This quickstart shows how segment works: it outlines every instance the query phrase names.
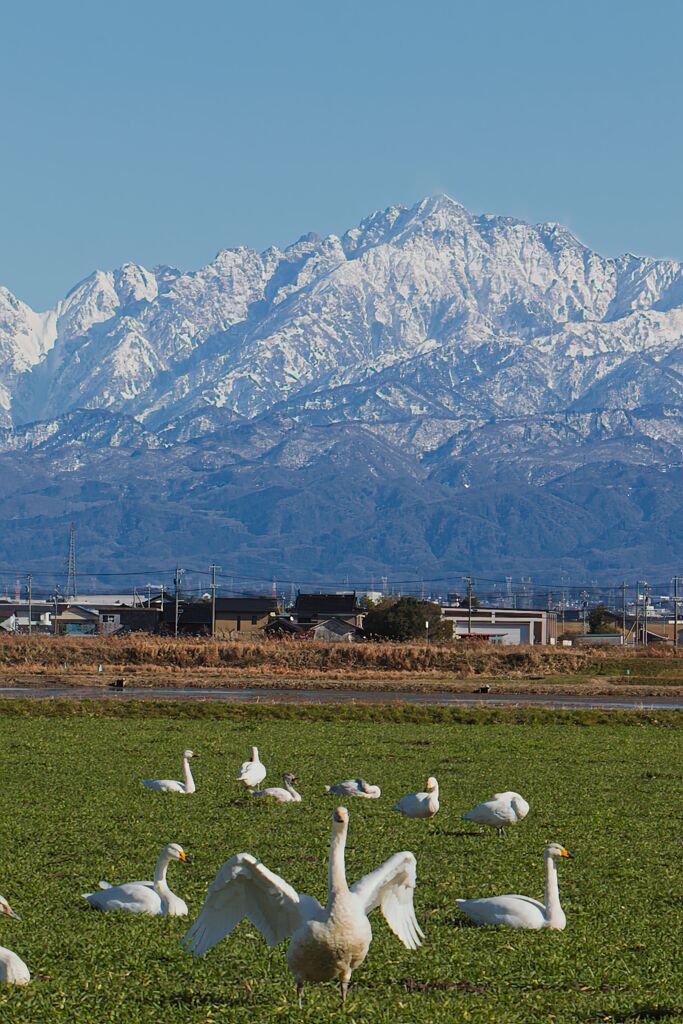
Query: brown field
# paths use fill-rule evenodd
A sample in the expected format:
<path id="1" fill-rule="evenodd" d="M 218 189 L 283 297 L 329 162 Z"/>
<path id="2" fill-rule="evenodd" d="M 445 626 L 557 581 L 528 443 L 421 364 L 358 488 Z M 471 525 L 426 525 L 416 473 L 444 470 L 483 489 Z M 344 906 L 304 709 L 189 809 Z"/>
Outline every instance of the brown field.
<path id="1" fill-rule="evenodd" d="M 0 685 L 107 685 L 120 675 L 136 685 L 159 687 L 250 687 L 470 691 L 483 684 L 508 692 L 617 694 L 624 691 L 634 696 L 666 695 L 683 686 L 683 657 L 677 658 L 670 649 L 652 647 L 629 652 L 580 648 L 523 647 L 507 648 L 469 644 L 383 643 L 337 644 L 309 641 L 214 641 L 204 638 L 167 638 L 128 634 L 125 638 L 25 636 L 0 637 Z"/>

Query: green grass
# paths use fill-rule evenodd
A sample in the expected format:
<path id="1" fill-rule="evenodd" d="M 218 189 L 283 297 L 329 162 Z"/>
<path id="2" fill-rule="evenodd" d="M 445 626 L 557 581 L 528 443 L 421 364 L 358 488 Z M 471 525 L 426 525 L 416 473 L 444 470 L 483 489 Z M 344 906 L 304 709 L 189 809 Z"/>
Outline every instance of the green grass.
<path id="1" fill-rule="evenodd" d="M 35 979 L 28 988 L 0 991 L 1 1024 L 112 1024 L 274 1021 L 471 1022 L 675 1021 L 683 1019 L 680 958 L 683 911 L 681 823 L 682 749 L 680 729 L 612 724 L 577 729 L 566 715 L 523 724 L 465 723 L 454 718 L 418 716 L 382 723 L 347 714 L 336 722 L 302 708 L 293 720 L 259 712 L 180 719 L 142 713 L 109 717 L 7 714 L 0 718 L 2 792 L 0 889 L 24 920 L 0 920 L 0 940 L 27 960 Z M 418 859 L 417 913 L 428 939 L 419 952 L 405 951 L 376 911 L 373 917 L 374 940 L 366 962 L 354 975 L 345 1014 L 340 1012 L 335 986 L 307 988 L 303 1012 L 297 1009 L 282 947 L 271 950 L 247 923 L 200 961 L 178 947 L 187 922 L 92 913 L 79 898 L 103 877 L 115 882 L 149 877 L 160 847 L 178 841 L 193 858 L 193 866 L 172 865 L 169 882 L 195 915 L 219 864 L 234 852 L 249 850 L 298 888 L 323 898 L 326 891 L 326 862 L 332 800 L 322 795 L 323 784 L 361 773 L 384 788 L 380 802 L 353 801 L 346 868 L 353 880 L 401 849 L 413 849 Z M 568 922 L 565 933 L 529 933 L 468 927 L 455 910 L 455 898 L 515 891 L 543 896 L 542 847 L 547 840 L 560 841 L 575 854 L 575 862 L 560 865 L 560 891 Z M 249 801 L 231 779 L 252 742 L 258 743 L 273 783 L 283 769 L 298 773 L 304 804 L 280 807 Z M 530 816 L 505 841 L 461 822 L 460 813 L 497 790 L 520 790 L 531 802 Z M 406 821 L 389 810 L 397 796 L 421 786 L 432 772 L 442 783 L 442 810 L 433 823 Z M 142 777 L 179 777 L 179 754 L 188 745 L 202 755 L 196 760 L 197 793 L 191 797 L 165 797 L 142 790 Z"/>

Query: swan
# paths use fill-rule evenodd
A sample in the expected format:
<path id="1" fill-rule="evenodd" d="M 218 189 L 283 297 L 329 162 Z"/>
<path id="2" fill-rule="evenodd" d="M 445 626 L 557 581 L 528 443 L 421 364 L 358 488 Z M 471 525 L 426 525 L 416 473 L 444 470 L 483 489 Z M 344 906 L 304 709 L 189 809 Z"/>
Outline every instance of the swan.
<path id="1" fill-rule="evenodd" d="M 392 808 L 410 818 L 432 818 L 438 811 L 440 806 L 439 801 L 439 786 L 436 778 L 430 777 L 426 784 L 426 792 L 413 793 L 405 796 Z"/>
<path id="2" fill-rule="evenodd" d="M 30 973 L 27 966 L 15 952 L 0 946 L 0 983 L 24 985 L 30 982 Z M 0 895 L 0 913 L 20 921 L 19 915 L 14 912 L 5 898 Z"/>
<path id="3" fill-rule="evenodd" d="M 240 920 L 247 918 L 263 935 L 269 945 L 274 946 L 289 936 L 287 962 L 296 982 L 299 1006 L 304 984 L 339 979 L 342 1003 L 347 993 L 352 971 L 364 961 L 373 937 L 368 915 L 379 906 L 389 927 L 407 948 L 416 950 L 424 936 L 414 915 L 413 896 L 416 879 L 416 862 L 413 854 L 406 851 L 394 854 L 378 868 L 348 888 L 344 857 L 349 820 L 348 809 L 339 806 L 333 813 L 329 856 L 328 899 L 324 908 L 314 897 L 296 892 L 289 884 L 248 853 L 237 854 L 223 864 L 210 887 L 202 910 L 182 941 L 196 955 L 201 955 L 231 933 Z"/>
<path id="4" fill-rule="evenodd" d="M 381 797 L 381 790 L 379 786 L 372 785 L 362 778 L 348 780 L 331 786 L 325 786 L 325 792 L 336 796 L 351 797 L 351 796 L 369 799 L 375 799 Z"/>
<path id="5" fill-rule="evenodd" d="M 265 767 L 260 760 L 259 755 L 258 748 L 254 746 L 251 749 L 251 756 L 250 760 L 243 763 L 240 767 L 237 781 L 242 782 L 250 789 L 254 788 L 260 785 L 265 778 L 267 773 Z"/>
<path id="6" fill-rule="evenodd" d="M 173 843 L 164 847 L 157 861 L 153 881 L 137 881 L 114 886 L 105 881 L 100 881 L 101 892 L 83 894 L 84 899 L 95 909 L 103 911 L 111 911 L 120 910 L 157 916 L 187 916 L 188 910 L 186 903 L 171 891 L 166 880 L 168 866 L 173 860 L 187 863 L 188 859 L 181 846 Z"/>
<path id="7" fill-rule="evenodd" d="M 286 772 L 283 777 L 284 788 L 280 787 L 276 787 L 259 790 L 252 790 L 250 795 L 258 797 L 267 797 L 272 798 L 281 803 L 294 802 L 301 802 L 302 798 L 300 794 L 294 789 L 292 783 L 297 781 L 296 776 Z"/>
<path id="8" fill-rule="evenodd" d="M 468 820 L 483 825 L 495 827 L 499 835 L 505 835 L 504 829 L 526 817 L 529 812 L 529 805 L 520 794 L 510 791 L 495 794 L 492 799 L 481 803 L 462 816 L 463 820 Z"/>
<path id="9" fill-rule="evenodd" d="M 174 780 L 142 780 L 142 785 L 148 789 L 159 792 L 172 792 L 186 794 L 193 794 L 196 790 L 195 783 L 191 773 L 189 761 L 192 757 L 196 756 L 192 750 L 184 750 L 182 757 L 182 764 L 184 780 L 182 783 Z"/>
<path id="10" fill-rule="evenodd" d="M 511 894 L 489 898 L 456 900 L 457 907 L 477 924 L 504 925 L 514 928 L 564 930 L 566 923 L 566 916 L 560 905 L 557 875 L 556 860 L 564 858 L 573 859 L 572 855 L 561 845 L 553 843 L 545 846 L 544 855 L 546 880 L 545 893 L 545 904 L 525 896 Z"/>

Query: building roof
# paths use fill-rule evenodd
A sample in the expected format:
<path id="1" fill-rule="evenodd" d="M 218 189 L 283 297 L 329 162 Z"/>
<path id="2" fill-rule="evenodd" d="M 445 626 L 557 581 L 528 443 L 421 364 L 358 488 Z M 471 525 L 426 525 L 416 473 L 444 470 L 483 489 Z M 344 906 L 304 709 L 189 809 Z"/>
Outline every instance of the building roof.
<path id="1" fill-rule="evenodd" d="M 298 593 L 295 605 L 295 613 L 300 616 L 308 614 L 324 615 L 328 617 L 342 615 L 352 615 L 360 610 L 357 600 L 356 591 L 338 594 L 320 593 Z"/>
<path id="2" fill-rule="evenodd" d="M 250 615 L 259 614 L 268 614 L 278 611 L 278 603 L 276 598 L 265 596 L 259 596 L 255 597 L 242 597 L 216 598 L 216 613 L 230 613 Z"/>

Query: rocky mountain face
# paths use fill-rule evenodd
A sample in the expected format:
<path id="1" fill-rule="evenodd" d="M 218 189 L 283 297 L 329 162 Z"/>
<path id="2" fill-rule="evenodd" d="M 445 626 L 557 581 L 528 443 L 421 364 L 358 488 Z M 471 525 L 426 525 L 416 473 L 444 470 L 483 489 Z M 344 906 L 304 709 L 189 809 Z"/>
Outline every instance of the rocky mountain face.
<path id="1" fill-rule="evenodd" d="M 3 515 L 2 560 L 8 567 L 33 561 L 57 569 L 62 565 L 69 519 L 76 520 L 81 561 L 96 570 L 218 561 L 242 578 L 279 576 L 302 581 L 438 576 L 448 573 L 524 574 L 551 580 L 566 572 L 581 580 L 639 570 L 670 574 L 683 552 L 683 265 L 628 255 L 612 260 L 597 255 L 556 224 L 529 225 L 511 218 L 472 215 L 449 197 L 441 196 L 374 214 L 341 237 L 307 235 L 284 251 L 227 250 L 196 272 L 126 265 L 113 272 L 95 272 L 52 310 L 39 314 L 0 288 L 0 509 Z"/>

